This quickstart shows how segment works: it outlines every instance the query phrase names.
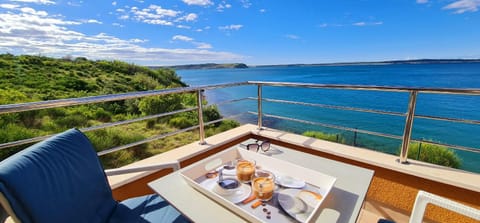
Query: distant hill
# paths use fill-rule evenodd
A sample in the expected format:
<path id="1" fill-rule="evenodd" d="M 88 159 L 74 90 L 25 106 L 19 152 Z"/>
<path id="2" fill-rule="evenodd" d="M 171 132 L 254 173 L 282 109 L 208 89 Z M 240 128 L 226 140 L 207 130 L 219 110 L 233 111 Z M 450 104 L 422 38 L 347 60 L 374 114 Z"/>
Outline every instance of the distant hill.
<path id="1" fill-rule="evenodd" d="M 241 63 L 236 63 L 222 64 L 210 63 L 207 63 L 203 64 L 193 64 L 185 65 L 165 66 L 150 66 L 151 69 L 167 68 L 172 69 L 178 70 L 197 69 L 216 69 L 235 68 L 248 68 L 247 64 Z"/>
<path id="2" fill-rule="evenodd" d="M 359 65 L 378 65 L 401 64 L 433 64 L 438 63 L 436 64 L 459 63 L 480 63 L 480 59 L 416 59 L 414 60 L 396 60 L 382 61 L 360 62 L 346 62 L 326 63 L 304 64 L 294 64 L 272 65 L 259 65 L 254 67 L 273 67 L 277 66 L 281 67 L 283 66 L 287 67 L 304 66 L 336 66 Z"/>
<path id="3" fill-rule="evenodd" d="M 17 56 L 9 54 L 0 54 L 0 104 L 57 99 L 62 98 L 87 96 L 159 89 L 169 87 L 179 87 L 186 86 L 176 74 L 174 70 L 162 69 L 153 70 L 146 67 L 140 66 L 119 61 L 107 61 L 103 60 L 93 61 L 82 57 L 57 59 L 41 56 L 23 55 Z"/>

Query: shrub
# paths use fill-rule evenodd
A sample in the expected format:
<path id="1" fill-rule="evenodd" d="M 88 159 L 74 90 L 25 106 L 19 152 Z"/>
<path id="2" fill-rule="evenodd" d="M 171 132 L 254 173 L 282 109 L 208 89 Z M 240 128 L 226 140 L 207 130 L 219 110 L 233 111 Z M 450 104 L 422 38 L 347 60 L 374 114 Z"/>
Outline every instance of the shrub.
<path id="1" fill-rule="evenodd" d="M 144 98 L 141 99 L 138 105 L 139 109 L 143 114 L 150 115 L 163 113 L 177 110 L 182 108 L 181 101 L 181 97 L 178 95 L 167 95 L 163 96 L 156 96 Z"/>
<path id="2" fill-rule="evenodd" d="M 103 129 L 92 132 L 87 132 L 86 134 L 94 146 L 97 151 L 100 151 L 122 145 L 124 145 L 142 140 L 147 138 L 139 133 L 132 132 L 115 128 L 110 129 Z M 147 144 L 142 144 L 130 148 L 102 156 L 100 158 L 105 168 L 112 168 L 121 166 L 144 158 L 151 154 L 146 154 Z"/>
<path id="3" fill-rule="evenodd" d="M 149 129 L 153 129 L 155 127 L 156 123 L 156 121 L 154 120 L 148 120 L 146 123 L 146 128 Z"/>
<path id="4" fill-rule="evenodd" d="M 189 127 L 194 125 L 196 120 L 188 119 L 187 117 L 183 116 L 177 116 L 179 117 L 174 117 L 170 119 L 168 123 L 172 126 L 178 128 L 182 129 L 185 128 Z"/>
<path id="5" fill-rule="evenodd" d="M 422 161 L 439 165 L 455 168 L 459 168 L 461 165 L 461 160 L 453 150 L 443 146 L 434 145 L 425 143 L 411 143 L 409 149 L 408 158 Z"/>
<path id="6" fill-rule="evenodd" d="M 12 142 L 15 141 L 23 139 L 32 138 L 36 135 L 35 134 L 32 130 L 18 125 L 12 124 L 7 124 L 0 127 L 0 143 Z M 12 147 L 4 149 L 0 149 L 0 160 L 2 160 L 9 156 L 14 154 L 22 149 L 27 147 L 29 145 L 22 145 L 24 146 L 20 146 Z"/>
<path id="7" fill-rule="evenodd" d="M 206 128 L 205 134 L 207 137 L 223 132 L 228 130 L 239 126 L 240 125 L 239 122 L 238 122 L 234 120 L 224 120 L 219 123 L 218 127 L 210 127 Z"/>
<path id="8" fill-rule="evenodd" d="M 346 143 L 346 140 L 343 135 L 339 134 L 329 134 L 321 132 L 315 131 L 307 131 L 302 134 L 305 136 L 311 137 L 328 141 L 341 143 L 344 144 Z"/>
<path id="9" fill-rule="evenodd" d="M 55 124 L 58 126 L 66 128 L 78 127 L 82 127 L 87 125 L 88 121 L 88 118 L 80 114 L 72 114 L 67 116 L 59 118 L 58 117 L 55 121 Z"/>

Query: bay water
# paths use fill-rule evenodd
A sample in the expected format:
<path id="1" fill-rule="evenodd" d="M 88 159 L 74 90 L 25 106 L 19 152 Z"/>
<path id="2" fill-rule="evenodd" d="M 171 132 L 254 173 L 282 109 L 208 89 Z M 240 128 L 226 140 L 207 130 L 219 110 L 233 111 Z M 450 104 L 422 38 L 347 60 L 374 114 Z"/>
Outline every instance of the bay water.
<path id="1" fill-rule="evenodd" d="M 480 63 L 450 63 L 448 64 L 407 64 L 373 65 L 317 66 L 285 66 L 255 67 L 244 69 L 176 70 L 184 82 L 191 86 L 250 81 L 262 81 L 333 84 L 435 88 L 480 88 Z M 301 88 L 287 87 L 263 87 L 263 97 L 268 98 L 329 105 L 344 106 L 404 113 L 407 111 L 409 94 L 405 92 L 392 92 Z M 385 115 L 279 103 L 263 102 L 263 113 L 339 126 L 401 136 L 405 123 L 405 117 L 399 116 Z M 412 138 L 476 148 L 480 148 L 480 125 L 457 123 L 416 118 L 413 127 Z M 419 93 L 417 100 L 416 115 L 437 116 L 463 119 L 480 120 L 480 96 Z M 310 130 L 339 135 L 342 142 L 393 154 L 398 153 L 401 142 L 400 140 L 374 136 L 318 126 L 272 118 L 264 118 L 265 126 L 301 134 Z M 207 100 L 212 103 L 248 97 L 257 97 L 257 86 L 241 86 L 206 91 Z M 223 116 L 235 115 L 249 111 L 257 112 L 256 100 L 247 100 L 240 102 L 218 106 Z M 461 169 L 480 173 L 480 153 L 475 153 L 457 150 L 455 152 L 462 160 Z M 256 123 L 256 116 L 246 114 L 236 118 L 242 123 Z"/>

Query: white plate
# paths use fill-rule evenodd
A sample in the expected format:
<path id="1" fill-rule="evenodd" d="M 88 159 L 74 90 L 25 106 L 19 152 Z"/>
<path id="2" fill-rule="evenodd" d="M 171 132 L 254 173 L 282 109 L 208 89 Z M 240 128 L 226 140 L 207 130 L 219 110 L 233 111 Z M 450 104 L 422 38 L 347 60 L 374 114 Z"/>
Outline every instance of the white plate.
<path id="1" fill-rule="evenodd" d="M 305 190 L 293 189 L 286 189 L 278 192 L 278 200 L 281 207 L 291 216 L 297 220 L 301 222 L 305 222 L 312 213 L 315 207 L 321 200 L 316 193 L 311 193 Z"/>
<path id="2" fill-rule="evenodd" d="M 210 191 L 211 191 L 215 193 L 229 201 L 233 203 L 238 203 L 248 198 L 251 194 L 252 190 L 250 186 L 250 185 L 242 183 L 240 187 L 237 191 L 230 193 L 232 194 L 225 195 L 216 191 L 216 187 L 218 178 L 214 178 L 214 179 L 205 180 L 205 181 L 201 183 L 201 185 Z"/>
<path id="3" fill-rule="evenodd" d="M 304 180 L 302 180 L 288 176 L 278 175 L 277 174 L 275 179 L 276 183 L 284 187 L 293 188 L 301 188 L 305 187 L 306 184 Z"/>
<path id="4" fill-rule="evenodd" d="M 238 191 L 233 192 L 232 194 L 226 195 L 219 195 L 221 196 L 229 201 L 233 203 L 239 203 L 248 198 L 251 194 L 252 190 L 250 186 L 246 184 L 242 184 Z"/>

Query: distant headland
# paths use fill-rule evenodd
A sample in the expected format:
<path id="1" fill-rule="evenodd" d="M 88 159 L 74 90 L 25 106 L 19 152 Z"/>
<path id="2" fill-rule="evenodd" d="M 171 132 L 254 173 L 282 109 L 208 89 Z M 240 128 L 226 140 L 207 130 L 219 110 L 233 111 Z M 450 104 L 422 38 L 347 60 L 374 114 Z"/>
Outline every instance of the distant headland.
<path id="1" fill-rule="evenodd" d="M 324 63 L 302 64 L 289 64 L 267 65 L 256 65 L 248 66 L 243 63 L 231 63 L 219 64 L 215 63 L 195 64 L 182 65 L 166 66 L 148 66 L 153 69 L 164 68 L 168 68 L 177 70 L 200 69 L 226 69 L 224 68 L 235 69 L 240 68 L 242 69 L 252 67 L 289 67 L 312 66 L 337 66 L 360 65 L 381 65 L 404 64 L 434 64 L 463 63 L 480 63 L 480 59 L 417 59 L 413 60 L 394 60 L 382 61 L 360 62 L 346 62 Z"/>
<path id="2" fill-rule="evenodd" d="M 164 66 L 151 66 L 149 67 L 153 69 L 164 68 L 168 68 L 178 70 L 198 69 L 216 69 L 235 68 L 248 68 L 247 64 L 241 63 L 232 63 L 222 64 L 210 63 L 206 63 L 204 64 L 192 64 L 184 65 Z"/>
<path id="3" fill-rule="evenodd" d="M 360 62 L 342 62 L 326 63 L 304 64 L 297 64 L 275 65 L 259 65 L 254 67 L 265 67 L 286 66 L 290 67 L 307 66 L 337 66 L 360 65 L 381 65 L 404 64 L 437 64 L 460 63 L 480 63 L 480 59 L 416 59 L 414 60 L 396 60 L 382 61 Z"/>

